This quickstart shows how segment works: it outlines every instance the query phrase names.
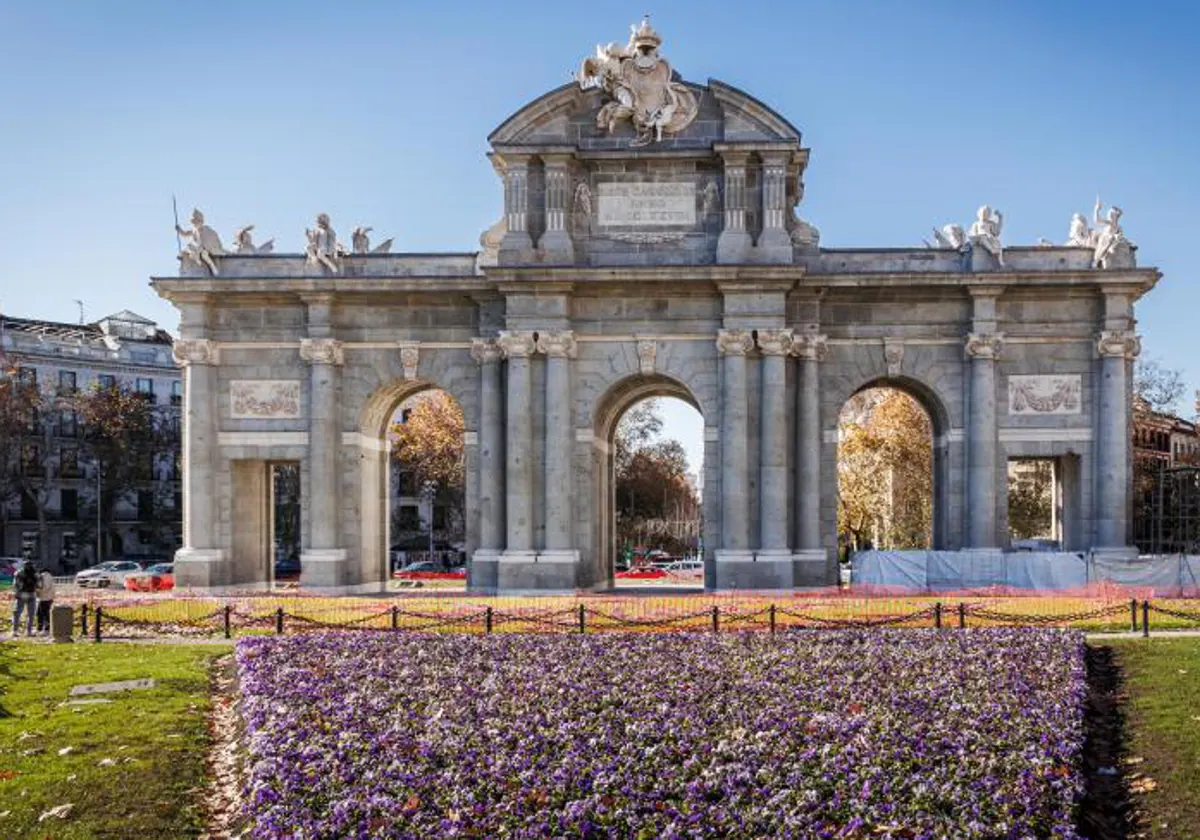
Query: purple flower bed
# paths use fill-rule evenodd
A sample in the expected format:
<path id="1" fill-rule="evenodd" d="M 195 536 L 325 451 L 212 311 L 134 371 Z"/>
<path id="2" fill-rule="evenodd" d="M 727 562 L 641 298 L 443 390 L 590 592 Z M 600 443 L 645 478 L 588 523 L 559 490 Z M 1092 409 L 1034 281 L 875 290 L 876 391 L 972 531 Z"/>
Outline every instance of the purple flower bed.
<path id="1" fill-rule="evenodd" d="M 1052 630 L 883 631 L 833 633 L 492 636 L 344 633 L 242 639 L 236 646 L 250 759 L 247 805 L 251 838 L 436 837 L 523 838 L 843 838 L 1077 838 L 1073 812 L 1082 792 L 1084 668 L 1082 634 Z"/>

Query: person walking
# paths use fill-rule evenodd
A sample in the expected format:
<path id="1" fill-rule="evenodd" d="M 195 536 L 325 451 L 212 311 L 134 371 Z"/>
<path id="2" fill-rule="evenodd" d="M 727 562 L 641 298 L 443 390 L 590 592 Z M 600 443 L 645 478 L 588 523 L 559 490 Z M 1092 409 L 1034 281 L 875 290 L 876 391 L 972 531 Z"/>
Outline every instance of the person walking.
<path id="1" fill-rule="evenodd" d="M 38 575 L 35 593 L 37 603 L 36 624 L 38 633 L 48 635 L 50 628 L 50 614 L 55 594 L 55 584 L 53 576 L 49 570 L 41 570 Z"/>
<path id="2" fill-rule="evenodd" d="M 14 594 L 13 621 L 13 637 L 18 637 L 22 614 L 26 616 L 26 635 L 33 635 L 35 614 L 36 592 L 38 584 L 38 575 L 37 568 L 32 560 L 27 559 L 21 565 L 14 576 L 13 586 Z"/>

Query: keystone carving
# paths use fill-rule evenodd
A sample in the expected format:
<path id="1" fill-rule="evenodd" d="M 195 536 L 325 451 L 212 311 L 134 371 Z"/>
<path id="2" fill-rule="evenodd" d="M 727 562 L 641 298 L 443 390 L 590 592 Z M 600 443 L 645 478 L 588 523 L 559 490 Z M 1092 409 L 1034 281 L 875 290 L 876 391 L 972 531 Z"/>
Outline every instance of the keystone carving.
<path id="1" fill-rule="evenodd" d="M 536 352 L 536 345 L 533 333 L 525 331 L 502 331 L 499 335 L 497 342 L 506 358 L 528 358 Z"/>
<path id="2" fill-rule="evenodd" d="M 178 340 L 174 342 L 172 350 L 174 361 L 181 366 L 196 365 L 219 365 L 219 346 L 217 342 L 206 339 L 193 339 L 191 340 Z"/>
<path id="3" fill-rule="evenodd" d="M 639 370 L 642 375 L 651 375 L 655 373 L 656 367 L 657 341 L 646 339 L 641 339 L 637 341 L 636 351 L 638 359 Z"/>
<path id="4" fill-rule="evenodd" d="M 902 338 L 888 338 L 883 339 L 884 349 L 883 347 L 884 358 L 887 370 L 889 376 L 900 376 L 901 368 L 905 353 L 905 349 Z"/>
<path id="5" fill-rule="evenodd" d="M 402 342 L 398 344 L 400 352 L 400 359 L 403 372 L 403 376 L 405 380 L 415 380 L 417 377 L 417 371 L 419 363 L 419 343 L 415 342 Z"/>
<path id="6" fill-rule="evenodd" d="M 761 354 L 769 356 L 784 356 L 788 354 L 793 342 L 793 334 L 791 329 L 774 329 L 772 330 L 758 330 L 757 335 L 757 343 Z"/>
<path id="7" fill-rule="evenodd" d="M 967 338 L 965 349 L 966 355 L 970 358 L 988 359 L 993 360 L 999 357 L 1004 337 L 1003 333 L 970 333 Z"/>
<path id="8" fill-rule="evenodd" d="M 345 361 L 343 342 L 334 339 L 324 338 L 307 338 L 300 341 L 300 355 L 303 360 L 314 364 L 343 365 Z"/>
<path id="9" fill-rule="evenodd" d="M 1099 333 L 1097 340 L 1097 352 L 1100 357 L 1121 357 L 1131 360 L 1137 357 L 1141 351 L 1141 340 L 1136 334 L 1130 331 L 1115 330 L 1111 331 L 1106 330 Z"/>
<path id="10" fill-rule="evenodd" d="M 576 355 L 577 345 L 573 331 L 540 333 L 538 336 L 536 350 L 552 358 L 572 358 Z"/>
<path id="11" fill-rule="evenodd" d="M 754 348 L 754 342 L 751 333 L 745 330 L 720 330 L 715 343 L 720 355 L 745 356 Z"/>

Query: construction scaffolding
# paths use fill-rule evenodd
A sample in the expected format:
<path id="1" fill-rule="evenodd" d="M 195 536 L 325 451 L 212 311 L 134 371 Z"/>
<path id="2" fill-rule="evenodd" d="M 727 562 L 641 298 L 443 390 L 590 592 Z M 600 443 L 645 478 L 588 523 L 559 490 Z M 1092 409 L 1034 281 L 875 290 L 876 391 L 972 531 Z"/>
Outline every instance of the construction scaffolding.
<path id="1" fill-rule="evenodd" d="M 1133 540 L 1142 554 L 1200 554 L 1200 467 L 1192 466 L 1168 467 L 1165 462 L 1140 461 L 1135 463 L 1133 502 Z"/>

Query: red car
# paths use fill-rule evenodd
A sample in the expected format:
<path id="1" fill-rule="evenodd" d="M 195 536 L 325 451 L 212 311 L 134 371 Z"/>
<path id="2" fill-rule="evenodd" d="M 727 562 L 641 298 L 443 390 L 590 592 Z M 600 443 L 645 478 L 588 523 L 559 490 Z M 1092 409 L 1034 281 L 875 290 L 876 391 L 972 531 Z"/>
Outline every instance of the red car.
<path id="1" fill-rule="evenodd" d="M 149 592 L 170 590 L 174 588 L 173 563 L 160 563 L 152 566 L 144 571 L 127 575 L 124 580 L 124 586 L 128 591 Z"/>

